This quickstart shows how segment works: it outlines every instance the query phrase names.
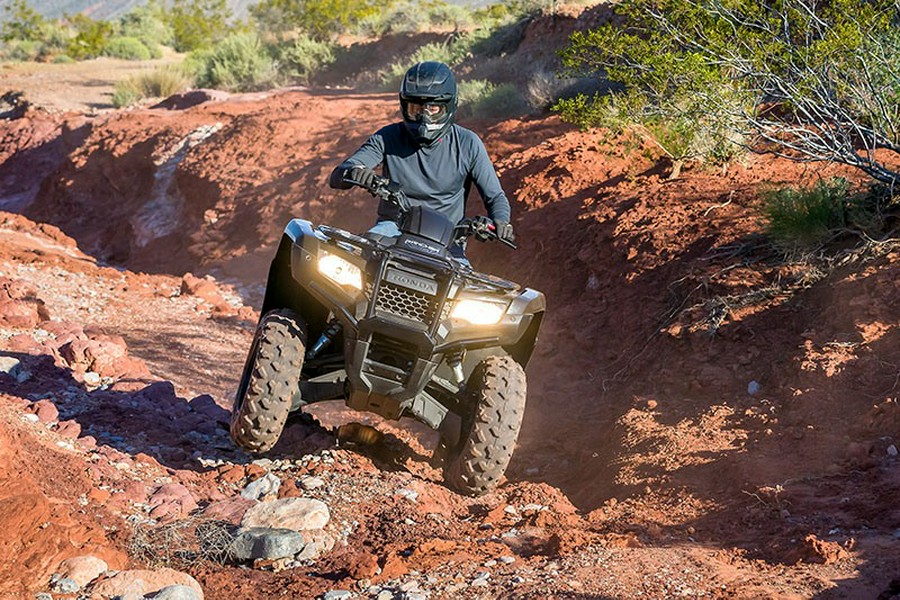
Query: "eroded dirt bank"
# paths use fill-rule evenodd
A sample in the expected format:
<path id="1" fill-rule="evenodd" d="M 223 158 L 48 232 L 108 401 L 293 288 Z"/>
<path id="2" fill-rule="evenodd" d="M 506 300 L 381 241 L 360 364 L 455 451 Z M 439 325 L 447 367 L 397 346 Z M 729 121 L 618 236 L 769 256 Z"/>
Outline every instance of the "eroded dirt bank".
<path id="1" fill-rule="evenodd" d="M 1 528 L 16 531 L 5 554 L 36 557 L 0 566 L 8 594 L 43 590 L 63 557 L 102 552 L 112 569 L 126 567 L 133 523 L 177 521 L 234 498 L 246 485 L 271 470 L 284 482 L 277 496 L 305 495 L 325 500 L 333 514 L 327 531 L 335 546 L 310 564 L 283 570 L 187 565 L 210 598 L 289 592 L 301 598 L 343 588 L 371 598 L 361 580 L 400 595 L 427 592 L 434 597 L 879 597 L 900 574 L 897 439 L 900 434 L 900 285 L 898 248 L 886 243 L 826 274 L 783 262 L 759 236 L 759 186 L 835 174 L 759 157 L 724 173 L 694 169 L 670 182 L 656 156 L 565 127 L 554 118 L 466 124 L 481 132 L 512 197 L 520 249 L 513 253 L 489 244 L 472 249 L 475 264 L 546 292 L 549 308 L 537 353 L 529 369 L 529 402 L 523 434 L 505 487 L 481 499 L 467 499 L 446 491 L 428 460 L 433 439 L 390 424 L 378 425 L 391 435 L 373 447 L 336 446 L 331 427 L 348 417 L 323 412 L 323 428 L 297 421 L 273 456 L 282 463 L 255 465 L 231 448 L 223 425 L 257 314 L 260 283 L 283 225 L 292 215 L 360 231 L 375 210 L 365 193 L 336 193 L 324 187 L 329 170 L 396 110 L 394 96 L 284 91 L 92 117 L 33 114 L 4 124 L 0 191 L 13 213 L 2 216 L 0 268 L 13 317 L 2 322 L 3 349 L 29 377 L 3 375 Z M 323 479 L 325 486 L 308 491 L 298 484 L 307 474 Z M 184 275 L 215 274 L 218 284 Z"/>

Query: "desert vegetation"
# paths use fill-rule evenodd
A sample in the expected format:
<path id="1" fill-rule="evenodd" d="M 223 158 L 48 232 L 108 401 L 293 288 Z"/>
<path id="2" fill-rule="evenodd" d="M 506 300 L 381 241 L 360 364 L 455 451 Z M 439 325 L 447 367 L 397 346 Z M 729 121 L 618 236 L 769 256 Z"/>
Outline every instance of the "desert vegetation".
<path id="1" fill-rule="evenodd" d="M 857 168 L 892 194 L 900 182 L 900 128 L 900 4 L 892 0 L 843 0 L 825 4 L 796 0 L 761 3 L 744 0 L 725 2 L 716 0 L 688 3 L 666 0 L 624 0 L 615 7 L 620 19 L 588 32 L 576 32 L 562 55 L 568 74 L 609 79 L 611 91 L 560 100 L 554 107 L 564 119 L 585 128 L 606 127 L 612 134 L 626 131 L 652 141 L 672 162 L 672 177 L 677 177 L 684 161 L 724 163 L 746 151 L 777 154 L 797 161 L 838 163 Z M 830 237 L 827 233 L 873 220 L 882 203 L 860 200 L 860 192 L 841 182 L 830 181 L 801 190 L 780 190 L 769 197 L 766 212 L 774 237 L 805 243 Z"/>

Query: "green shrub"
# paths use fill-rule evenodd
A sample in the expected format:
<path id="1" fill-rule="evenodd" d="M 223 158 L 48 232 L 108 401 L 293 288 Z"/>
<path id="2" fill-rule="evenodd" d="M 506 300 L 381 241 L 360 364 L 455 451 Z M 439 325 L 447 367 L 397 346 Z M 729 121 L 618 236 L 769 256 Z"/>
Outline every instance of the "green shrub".
<path id="1" fill-rule="evenodd" d="M 42 30 L 46 23 L 45 18 L 29 6 L 27 0 L 13 0 L 4 7 L 4 16 L 0 32 L 0 38 L 5 42 L 16 40 L 29 41 L 39 41 L 43 39 Z"/>
<path id="2" fill-rule="evenodd" d="M 847 227 L 855 210 L 851 207 L 860 201 L 852 197 L 849 182 L 841 177 L 826 181 L 822 179 L 810 188 L 786 188 L 765 193 L 763 213 L 766 219 L 766 231 L 775 242 L 784 247 L 789 248 L 813 247 L 824 242 L 833 235 L 836 229 Z"/>
<path id="3" fill-rule="evenodd" d="M 433 61 L 442 62 L 452 66 L 457 65 L 471 55 L 473 45 L 481 38 L 476 34 L 463 34 L 452 38 L 445 42 L 433 42 L 419 47 L 410 55 L 402 60 L 393 63 L 380 75 L 380 81 L 383 88 L 389 90 L 398 89 L 404 73 L 413 65 L 420 62 Z"/>
<path id="4" fill-rule="evenodd" d="M 324 40 L 346 31 L 351 30 L 360 22 L 390 8 L 392 0 L 262 0 L 249 9 L 261 32 L 272 33 L 282 33 L 297 30 L 301 31 L 317 39 Z"/>
<path id="5" fill-rule="evenodd" d="M 171 28 L 174 47 L 178 52 L 189 52 L 208 47 L 222 39 L 229 33 L 228 21 L 231 13 L 225 0 L 174 0 L 171 8 L 166 14 L 166 25 Z"/>
<path id="6" fill-rule="evenodd" d="M 139 39 L 153 52 L 154 48 L 158 52 L 158 45 L 172 46 L 174 42 L 174 35 L 171 27 L 167 21 L 165 7 L 158 1 L 152 0 L 145 5 L 135 7 L 119 19 L 117 24 L 119 36 L 132 37 Z"/>
<path id="7" fill-rule="evenodd" d="M 70 64 L 76 62 L 73 58 L 65 54 L 58 54 L 53 57 L 52 62 L 55 64 Z"/>
<path id="8" fill-rule="evenodd" d="M 176 66 L 167 66 L 127 78 L 116 85 L 112 100 L 114 105 L 119 108 L 135 104 L 146 98 L 164 98 L 183 91 L 190 88 L 192 84 L 192 78 L 183 68 Z"/>
<path id="9" fill-rule="evenodd" d="M 76 32 L 74 37 L 68 43 L 66 53 L 78 61 L 97 57 L 102 54 L 113 30 L 111 24 L 105 21 L 94 20 L 82 14 L 67 17 L 70 26 Z"/>
<path id="10" fill-rule="evenodd" d="M 334 62 L 336 57 L 334 45 L 330 43 L 316 40 L 306 35 L 301 35 L 297 39 L 279 44 L 274 49 L 279 75 L 288 81 L 305 84 L 309 82 L 310 78 L 324 67 Z"/>
<path id="11" fill-rule="evenodd" d="M 462 118 L 468 117 L 493 119 L 510 117 L 521 114 L 527 110 L 527 103 L 516 87 L 511 84 L 504 84 L 496 85 L 483 80 L 467 80 L 459 82 L 459 113 Z"/>
<path id="12" fill-rule="evenodd" d="M 196 55 L 191 62 L 195 67 L 198 86 L 222 89 L 232 91 L 248 91 L 264 89 L 273 85 L 276 74 L 275 63 L 255 33 L 242 33 L 229 36 L 210 50 Z"/>
<path id="13" fill-rule="evenodd" d="M 618 18 L 596 29 L 574 33 L 561 57 L 569 75 L 608 79 L 622 85 L 618 102 L 603 94 L 556 105 L 563 118 L 588 127 L 614 116 L 621 122 L 644 127 L 653 122 L 693 120 L 697 125 L 695 153 L 713 149 L 718 157 L 730 155 L 726 144 L 739 134 L 756 138 L 755 150 L 786 154 L 799 160 L 838 162 L 860 169 L 878 182 L 894 186 L 900 183 L 900 172 L 878 149 L 896 149 L 900 143 L 900 79 L 897 75 L 900 64 L 900 3 L 895 0 L 838 0 L 834 2 L 810 2 L 806 0 L 779 0 L 772 2 L 745 0 L 686 2 L 679 0 L 621 0 L 614 5 Z"/>
<path id="14" fill-rule="evenodd" d="M 152 57 L 150 49 L 137 38 L 124 36 L 111 39 L 106 45 L 103 51 L 103 55 L 107 56 L 129 60 L 148 60 Z"/>
<path id="15" fill-rule="evenodd" d="M 3 60 L 10 61 L 34 61 L 40 56 L 44 45 L 41 42 L 29 40 L 11 40 L 4 43 L 2 49 L 2 54 Z"/>
<path id="16" fill-rule="evenodd" d="M 471 11 L 462 6 L 449 4 L 444 0 L 406 0 L 392 4 L 385 10 L 361 20 L 356 27 L 358 33 L 371 37 L 379 37 L 389 34 L 444 30 L 459 30 L 471 28 L 473 24 Z"/>

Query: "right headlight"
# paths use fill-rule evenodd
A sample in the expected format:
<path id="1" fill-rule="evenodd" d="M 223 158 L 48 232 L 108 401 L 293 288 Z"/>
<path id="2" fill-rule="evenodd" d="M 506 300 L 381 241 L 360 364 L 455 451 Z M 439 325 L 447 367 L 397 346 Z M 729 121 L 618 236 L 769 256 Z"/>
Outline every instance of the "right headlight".
<path id="1" fill-rule="evenodd" d="M 464 320 L 474 325 L 490 325 L 498 323 L 505 313 L 507 308 L 507 303 L 500 303 L 469 299 L 458 300 L 454 305 L 450 316 L 453 318 Z"/>

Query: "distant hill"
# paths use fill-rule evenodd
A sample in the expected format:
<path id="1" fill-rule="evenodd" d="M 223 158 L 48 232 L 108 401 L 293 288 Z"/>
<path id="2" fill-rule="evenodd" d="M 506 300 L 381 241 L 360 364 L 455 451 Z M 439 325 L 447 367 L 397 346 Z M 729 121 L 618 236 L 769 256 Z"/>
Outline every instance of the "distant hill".
<path id="1" fill-rule="evenodd" d="M 121 16 L 133 8 L 145 4 L 147 0 L 29 0 L 29 5 L 43 15 L 49 18 L 57 18 L 67 14 L 83 13 L 93 18 L 107 20 Z M 228 4 L 233 14 L 240 18 L 248 16 L 248 8 L 260 0 L 228 0 Z M 489 0 L 447 0 L 452 4 L 458 4 L 472 6 L 482 6 L 491 2 Z M 0 6 L 6 7 L 11 0 L 0 0 Z M 0 11 L 0 20 L 4 19 L 4 14 Z"/>

